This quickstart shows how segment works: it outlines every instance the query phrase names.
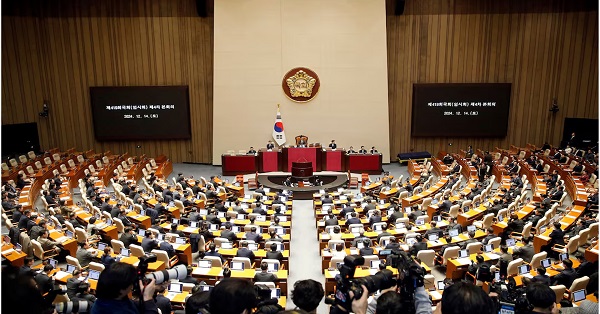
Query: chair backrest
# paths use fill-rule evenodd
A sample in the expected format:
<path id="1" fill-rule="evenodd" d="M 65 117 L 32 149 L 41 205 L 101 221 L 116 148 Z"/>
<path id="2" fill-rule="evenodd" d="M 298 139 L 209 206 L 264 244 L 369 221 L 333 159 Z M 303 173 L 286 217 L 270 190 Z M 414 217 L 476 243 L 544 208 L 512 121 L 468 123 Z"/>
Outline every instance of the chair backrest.
<path id="1" fill-rule="evenodd" d="M 221 258 L 217 256 L 206 256 L 201 260 L 210 260 L 212 264 L 212 267 L 221 267 L 223 266 Z"/>
<path id="2" fill-rule="evenodd" d="M 500 215 L 501 216 L 504 218 L 502 219 L 507 218 L 508 209 L 503 209 L 499 210 L 496 216 L 497 219 Z"/>
<path id="3" fill-rule="evenodd" d="M 151 252 L 155 254 L 157 256 L 157 260 L 162 262 L 164 263 L 166 268 L 170 268 L 170 262 L 169 257 L 166 251 L 154 249 Z"/>
<path id="4" fill-rule="evenodd" d="M 600 223 L 596 222 L 589 225 L 590 232 L 588 236 L 588 238 L 592 237 L 596 237 L 597 238 L 599 234 L 599 229 Z"/>
<path id="5" fill-rule="evenodd" d="M 403 199 L 409 196 L 409 192 L 407 191 L 402 191 L 399 195 L 399 199 Z"/>
<path id="6" fill-rule="evenodd" d="M 77 158 L 77 160 L 80 164 L 84 162 L 85 160 L 83 156 L 84 155 L 78 155 Z"/>
<path id="7" fill-rule="evenodd" d="M 444 266 L 447 265 L 448 260 L 452 258 L 457 258 L 460 250 L 460 247 L 456 246 L 454 247 L 449 247 L 444 250 L 443 257 L 443 264 Z"/>
<path id="8" fill-rule="evenodd" d="M 268 264 L 274 264 L 278 265 L 277 269 L 280 269 L 281 264 L 279 260 L 275 259 L 265 259 L 267 258 L 263 259 L 262 258 L 261 262 L 264 262 Z"/>
<path id="9" fill-rule="evenodd" d="M 376 261 L 380 260 L 379 256 L 377 255 L 364 255 L 363 258 L 364 258 L 364 262 L 362 266 L 369 266 L 371 265 L 371 261 Z"/>
<path id="10" fill-rule="evenodd" d="M 43 167 L 40 161 L 36 161 L 35 163 L 35 167 L 38 169 L 42 169 Z"/>
<path id="11" fill-rule="evenodd" d="M 216 237 L 215 239 L 214 237 L 214 242 L 216 247 L 219 248 L 220 248 L 222 243 L 227 243 L 230 241 L 226 238 Z"/>
<path id="12" fill-rule="evenodd" d="M 24 155 L 20 155 L 19 157 L 19 161 L 22 163 L 26 163 L 28 160 L 26 156 Z"/>
<path id="13" fill-rule="evenodd" d="M 276 287 L 275 283 L 273 282 L 255 282 L 254 285 L 263 285 L 268 287 L 272 289 L 275 289 Z"/>
<path id="14" fill-rule="evenodd" d="M 105 266 L 103 264 L 95 262 L 90 262 L 89 265 L 88 264 L 90 270 L 95 270 L 101 272 L 105 269 Z"/>
<path id="15" fill-rule="evenodd" d="M 44 163 L 47 165 L 51 165 L 52 163 L 52 161 L 50 157 L 45 157 L 44 159 Z"/>
<path id="16" fill-rule="evenodd" d="M 435 256 L 435 251 L 433 250 L 422 250 L 417 253 L 417 258 L 422 262 L 429 267 L 433 267 L 435 266 L 434 262 Z"/>
<path id="17" fill-rule="evenodd" d="M 459 212 L 459 205 L 454 205 L 450 207 L 449 214 L 450 217 L 455 218 L 458 216 Z"/>
<path id="18" fill-rule="evenodd" d="M 336 263 L 343 263 L 344 257 L 336 256 L 335 256 L 331 258 L 329 267 L 331 268 L 335 268 L 337 269 L 336 265 L 338 264 Z"/>
<path id="19" fill-rule="evenodd" d="M 36 157 L 36 155 L 34 151 L 29 151 L 28 154 L 27 154 L 30 159 L 35 159 Z"/>
<path id="20" fill-rule="evenodd" d="M 360 230 L 358 231 L 364 231 L 364 225 L 362 224 L 351 224 L 348 226 L 348 230 L 352 232 L 354 230 L 357 228 Z"/>
<path id="21" fill-rule="evenodd" d="M 174 200 L 174 203 L 176 207 L 181 211 L 179 212 L 183 214 L 184 209 L 184 205 L 182 201 L 178 200 Z"/>
<path id="22" fill-rule="evenodd" d="M 488 228 L 492 225 L 494 217 L 494 214 L 492 213 L 488 214 L 487 214 L 483 217 L 482 224 L 482 229 L 486 230 Z"/>
<path id="23" fill-rule="evenodd" d="M 466 248 L 469 254 L 473 254 L 478 253 L 481 251 L 482 247 L 482 243 L 480 242 L 476 242 L 468 244 Z"/>
<path id="24" fill-rule="evenodd" d="M 566 246 L 567 252 L 567 253 L 572 254 L 573 254 L 578 251 L 577 250 L 579 246 L 579 235 L 576 235 L 569 239 L 569 240 Z"/>
<path id="25" fill-rule="evenodd" d="M 534 269 L 535 269 L 541 265 L 541 260 L 545 259 L 547 256 L 547 252 L 541 252 L 534 255 L 533 256 L 531 261 L 530 264 L 533 270 Z"/>
<path id="26" fill-rule="evenodd" d="M 18 165 L 17 161 L 15 161 L 17 160 L 13 158 L 9 160 L 9 165 L 10 163 L 11 167 L 17 167 Z"/>
<path id="27" fill-rule="evenodd" d="M 124 226 L 121 220 L 121 219 L 115 217 L 115 218 L 112 219 L 115 223 L 117 229 L 119 233 L 123 233 L 124 231 Z"/>
<path id="28" fill-rule="evenodd" d="M 564 294 L 566 290 L 566 287 L 563 285 L 558 285 L 556 286 L 550 286 L 551 289 L 555 292 L 556 298 L 556 303 L 560 303 L 560 301 L 564 298 Z"/>
<path id="29" fill-rule="evenodd" d="M 249 258 L 247 257 L 233 257 L 232 262 L 240 262 L 244 263 L 244 269 L 250 269 L 252 266 L 252 264 Z"/>
<path id="30" fill-rule="evenodd" d="M 573 292 L 576 291 L 584 289 L 586 289 L 587 286 L 590 280 L 588 276 L 583 276 L 583 277 L 575 279 L 569 289 L 569 291 Z"/>
<path id="31" fill-rule="evenodd" d="M 77 240 L 77 242 L 82 243 L 87 241 L 87 235 L 86 231 L 80 228 L 75 228 L 75 232 Z"/>
<path id="32" fill-rule="evenodd" d="M 111 245 L 115 253 L 120 253 L 121 249 L 125 247 L 123 242 L 119 240 L 112 239 L 111 241 Z"/>
<path id="33" fill-rule="evenodd" d="M 374 229 L 372 230 L 379 230 L 383 231 L 387 225 L 387 223 L 385 222 L 377 222 L 379 223 L 374 223 L 372 228 Z"/>
<path id="34" fill-rule="evenodd" d="M 488 243 L 489 244 L 493 245 L 494 248 L 496 248 L 500 247 L 500 245 L 502 238 L 500 237 L 496 237 L 489 240 Z"/>
<path id="35" fill-rule="evenodd" d="M 44 258 L 44 251 L 41 245 L 37 240 L 33 239 L 30 240 L 30 241 L 32 245 L 33 249 L 34 256 L 41 260 L 45 259 Z"/>
<path id="36" fill-rule="evenodd" d="M 131 244 L 130 243 L 129 249 L 132 256 L 139 257 L 144 256 L 145 254 L 143 247 L 139 245 Z"/>
<path id="37" fill-rule="evenodd" d="M 587 242 L 590 233 L 590 229 L 589 228 L 582 230 L 579 233 L 579 241 L 578 246 L 583 246 L 588 243 Z"/>
<path id="38" fill-rule="evenodd" d="M 515 275 L 518 273 L 518 267 L 522 265 L 523 264 L 523 260 L 521 257 L 510 262 L 509 263 L 507 269 L 507 274 L 508 276 Z"/>
<path id="39" fill-rule="evenodd" d="M 80 269 L 82 268 L 77 258 L 73 257 L 67 254 L 66 259 L 67 264 L 76 266 L 79 270 Z"/>
<path id="40" fill-rule="evenodd" d="M 76 166 L 75 162 L 71 159 L 69 159 L 68 162 L 67 162 L 70 168 L 75 168 Z"/>
<path id="41" fill-rule="evenodd" d="M 532 224 L 533 223 L 529 222 L 525 224 L 522 233 L 522 237 L 527 238 L 529 238 L 531 233 Z"/>
<path id="42" fill-rule="evenodd" d="M 127 159 L 127 162 L 129 165 L 133 165 L 134 163 L 134 161 L 132 157 L 130 157 Z"/>

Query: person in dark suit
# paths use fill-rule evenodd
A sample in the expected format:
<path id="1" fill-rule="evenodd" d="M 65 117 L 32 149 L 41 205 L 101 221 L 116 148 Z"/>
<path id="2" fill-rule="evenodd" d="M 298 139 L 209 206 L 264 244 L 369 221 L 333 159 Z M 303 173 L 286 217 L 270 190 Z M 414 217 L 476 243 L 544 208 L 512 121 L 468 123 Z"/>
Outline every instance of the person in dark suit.
<path id="1" fill-rule="evenodd" d="M 357 219 L 357 213 L 353 212 L 349 215 L 351 216 L 350 218 L 346 220 L 345 225 L 348 226 L 352 224 L 361 224 L 361 221 L 358 217 Z"/>
<path id="2" fill-rule="evenodd" d="M 148 253 L 159 246 L 159 242 L 154 239 L 154 233 L 148 230 L 147 232 L 146 230 L 146 235 L 142 240 L 142 241 L 141 245 L 144 250 L 144 252 Z"/>
<path id="3" fill-rule="evenodd" d="M 242 241 L 240 244 L 241 247 L 237 250 L 236 257 L 245 257 L 249 258 L 251 263 L 254 263 L 255 257 L 255 256 L 254 252 L 249 249 L 248 248 L 248 242 L 246 241 Z"/>
<path id="4" fill-rule="evenodd" d="M 130 248 L 128 247 L 132 244 L 139 244 L 137 237 L 132 227 L 126 227 L 125 226 L 124 231 L 119 240 L 123 243 L 125 248 Z"/>
<path id="5" fill-rule="evenodd" d="M 41 294 L 44 294 L 52 290 L 53 290 L 54 285 L 54 281 L 49 275 L 50 272 L 54 269 L 52 265 L 48 264 L 46 264 L 43 269 L 43 271 L 36 275 L 34 278 L 37 284 L 38 289 L 40 290 Z"/>
<path id="6" fill-rule="evenodd" d="M 159 249 L 164 251 L 167 252 L 167 253 L 169 257 L 170 258 L 176 255 L 176 252 L 174 248 L 171 243 L 167 242 L 168 241 L 164 241 L 159 243 Z"/>
<path id="7" fill-rule="evenodd" d="M 398 242 L 397 238 L 393 237 L 391 239 L 390 237 L 390 242 L 386 245 L 385 249 L 388 250 L 396 250 L 400 249 L 400 245 Z"/>
<path id="8" fill-rule="evenodd" d="M 535 251 L 533 246 L 530 240 L 529 239 L 524 237 L 522 241 L 524 245 L 521 247 L 517 247 L 513 249 L 513 255 L 522 258 L 525 262 L 529 263 L 532 259 L 535 254 Z"/>
<path id="9" fill-rule="evenodd" d="M 322 199 L 322 204 L 332 204 L 334 203 L 332 199 L 331 199 L 329 194 L 325 194 Z"/>
<path id="10" fill-rule="evenodd" d="M 372 248 L 368 245 L 370 242 L 369 240 L 363 240 L 363 246 L 360 250 L 359 248 L 359 255 L 362 256 L 370 255 L 374 255 L 374 249 Z"/>
<path id="11" fill-rule="evenodd" d="M 338 221 L 336 216 L 332 214 L 329 214 L 325 220 L 325 226 L 333 226 L 338 225 Z"/>
<path id="12" fill-rule="evenodd" d="M 271 243 L 270 248 L 272 250 L 266 253 L 266 258 L 269 259 L 275 259 L 280 261 L 281 262 L 282 261 L 284 257 L 282 253 L 283 252 L 278 251 L 277 248 L 278 247 L 277 244 L 273 243 Z"/>
<path id="13" fill-rule="evenodd" d="M 580 264 L 575 270 L 577 274 L 577 277 L 580 278 L 584 276 L 590 276 L 595 272 L 597 272 L 598 266 L 596 262 L 590 262 L 585 259 L 584 254 L 577 252 L 574 256 L 579 260 Z"/>
<path id="14" fill-rule="evenodd" d="M 564 238 L 564 233 L 561 228 L 562 226 L 559 222 L 555 222 L 553 225 L 553 231 L 549 234 L 550 239 L 551 237 L 549 246 L 551 247 L 556 244 L 563 245 L 565 245 Z"/>
<path id="15" fill-rule="evenodd" d="M 546 274 L 546 270 L 545 268 L 540 266 L 536 270 L 538 274 L 532 278 L 532 281 L 542 283 L 548 286 L 552 285 L 551 284 L 551 278 L 547 275 Z"/>
<path id="16" fill-rule="evenodd" d="M 104 248 L 104 254 L 102 255 L 100 260 L 101 262 L 105 267 L 106 268 L 110 267 L 112 264 L 116 262 L 116 261 L 111 255 L 111 247 L 108 246 Z"/>
<path id="17" fill-rule="evenodd" d="M 565 259 L 562 263 L 564 267 L 564 270 L 562 271 L 553 278 L 553 285 L 563 285 L 566 287 L 571 287 L 571 286 L 573 282 L 577 277 L 577 272 L 572 268 L 573 262 L 569 259 Z"/>
<path id="18" fill-rule="evenodd" d="M 367 237 L 364 236 L 364 230 L 361 229 L 361 230 L 358 237 L 355 237 L 353 241 L 351 242 L 351 246 L 353 247 L 357 247 L 357 244 L 362 241 L 366 239 L 369 240 L 369 246 L 373 245 L 372 244 L 372 241 Z"/>
<path id="19" fill-rule="evenodd" d="M 366 154 L 367 152 L 367 151 L 364 146 L 361 146 L 360 151 L 359 149 L 359 154 Z"/>
<path id="20" fill-rule="evenodd" d="M 414 206 L 412 211 L 408 216 L 411 222 L 415 223 L 418 217 L 424 215 L 424 213 L 417 207 L 419 206 Z"/>
<path id="21" fill-rule="evenodd" d="M 382 237 L 388 236 L 392 236 L 392 235 L 388 230 L 390 229 L 390 225 L 389 224 L 385 224 L 387 225 L 384 225 L 383 230 L 377 237 L 377 242 L 380 243 Z M 370 238 L 369 241 L 371 241 Z M 368 239 L 367 237 L 366 239 Z M 371 246 L 370 244 L 369 246 Z"/>
<path id="22" fill-rule="evenodd" d="M 353 154 L 357 152 L 353 149 L 353 146 L 349 146 L 351 147 L 347 150 L 347 154 Z"/>
<path id="23" fill-rule="evenodd" d="M 216 246 L 214 242 L 211 242 L 209 245 L 209 251 L 205 252 L 205 256 L 209 256 L 218 257 L 221 259 L 221 262 L 224 262 L 224 259 L 222 255 L 216 251 Z"/>
<path id="24" fill-rule="evenodd" d="M 247 153 L 249 155 L 255 154 L 258 152 L 251 146 Z"/>
<path id="25" fill-rule="evenodd" d="M 254 277 L 254 282 L 271 282 L 275 283 L 278 279 L 276 275 L 268 272 L 268 263 L 264 262 L 261 262 L 260 267 L 261 272 L 256 272 L 255 276 Z"/>
<path id="26" fill-rule="evenodd" d="M 449 195 L 444 195 L 444 199 L 442 203 L 438 206 L 438 211 L 448 213 L 450 209 L 450 208 L 453 204 L 452 205 L 452 201 L 449 200 Z"/>
<path id="27" fill-rule="evenodd" d="M 461 225 L 456 222 L 456 218 L 452 218 L 452 217 L 447 219 L 449 223 L 446 229 L 449 231 L 449 230 L 457 229 L 459 234 L 463 232 L 462 225 Z"/>
<path id="28" fill-rule="evenodd" d="M 442 238 L 443 234 L 443 230 L 437 227 L 437 222 L 435 221 L 431 221 L 430 224 L 431 228 L 425 232 L 425 233 L 424 237 L 428 239 L 429 235 L 435 234 L 439 237 L 437 238 Z"/>
<path id="29" fill-rule="evenodd" d="M 246 233 L 245 235 L 245 239 L 254 241 L 255 243 L 259 243 L 263 241 L 263 239 L 261 235 L 257 233 L 257 228 L 253 226 L 250 230 L 252 231 Z"/>
<path id="30" fill-rule="evenodd" d="M 220 237 L 225 238 L 229 240 L 229 242 L 233 242 L 233 243 L 238 241 L 238 239 L 235 233 L 233 232 L 232 231 L 232 226 L 230 222 L 226 222 L 228 223 L 225 223 L 225 230 L 222 231 Z"/>
<path id="31" fill-rule="evenodd" d="M 192 276 L 193 271 L 193 267 L 188 265 L 187 268 L 187 276 L 183 279 L 180 280 L 180 282 L 185 283 L 190 283 L 195 285 L 199 284 L 199 280 L 193 277 Z"/>
<path id="32" fill-rule="evenodd" d="M 329 143 L 329 148 L 333 149 L 334 151 L 337 147 L 337 143 L 336 145 L 335 140 L 332 140 L 330 144 Z"/>
<path id="33" fill-rule="evenodd" d="M 555 201 L 559 201 L 564 193 L 564 188 L 563 186 L 559 186 L 557 190 L 557 191 L 550 195 L 549 194 L 550 199 Z"/>
<path id="34" fill-rule="evenodd" d="M 371 154 L 377 154 L 378 152 L 376 148 L 374 147 L 376 146 L 372 146 L 372 147 L 370 151 Z"/>
<path id="35" fill-rule="evenodd" d="M 403 218 L 405 217 L 405 213 L 400 210 L 396 209 L 394 209 L 392 213 L 388 216 L 388 223 L 390 223 L 395 224 L 395 223 L 399 218 Z"/>
<path id="36" fill-rule="evenodd" d="M 417 253 L 422 250 L 427 250 L 427 242 L 426 238 L 420 235 L 417 235 L 416 238 L 417 242 L 413 245 L 410 251 L 410 254 L 416 257 Z"/>
<path id="37" fill-rule="evenodd" d="M 193 211 L 189 214 L 188 219 L 188 221 L 193 222 L 197 222 L 202 220 L 203 219 L 200 213 L 201 208 L 196 208 L 195 211 Z"/>
<path id="38" fill-rule="evenodd" d="M 478 242 L 476 238 L 475 240 L 475 231 L 471 231 L 467 233 L 469 234 L 468 235 L 469 239 L 468 239 L 460 244 L 461 249 L 466 249 L 469 244 Z"/>
<path id="39" fill-rule="evenodd" d="M 274 149 L 274 145 L 272 141 L 270 140 L 269 140 L 266 146 L 267 150 L 272 150 Z"/>
<path id="40" fill-rule="evenodd" d="M 576 162 L 576 164 L 573 169 L 572 172 L 573 175 L 581 175 L 583 171 L 583 167 L 580 162 Z"/>
<path id="41" fill-rule="evenodd" d="M 30 210 L 25 210 L 24 214 L 20 217 L 18 224 L 18 228 L 21 229 L 26 229 L 28 223 L 31 218 L 32 215 Z"/>
<path id="42" fill-rule="evenodd" d="M 307 145 L 306 140 L 302 137 L 301 137 L 298 142 L 298 147 L 307 147 Z"/>
<path id="43" fill-rule="evenodd" d="M 370 223 L 372 229 L 373 229 L 373 225 L 382 221 L 382 218 L 379 210 L 375 210 L 369 219 L 369 223 Z"/>

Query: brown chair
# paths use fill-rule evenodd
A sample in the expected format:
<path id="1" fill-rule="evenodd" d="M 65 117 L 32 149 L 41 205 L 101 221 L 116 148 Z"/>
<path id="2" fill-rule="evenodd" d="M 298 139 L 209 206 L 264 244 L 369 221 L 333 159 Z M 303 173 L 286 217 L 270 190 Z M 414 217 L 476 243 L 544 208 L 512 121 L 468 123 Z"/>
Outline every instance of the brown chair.
<path id="1" fill-rule="evenodd" d="M 304 145 L 308 147 L 308 137 L 304 135 L 299 135 L 295 137 L 296 142 L 296 146 L 300 146 L 302 141 L 304 142 Z"/>

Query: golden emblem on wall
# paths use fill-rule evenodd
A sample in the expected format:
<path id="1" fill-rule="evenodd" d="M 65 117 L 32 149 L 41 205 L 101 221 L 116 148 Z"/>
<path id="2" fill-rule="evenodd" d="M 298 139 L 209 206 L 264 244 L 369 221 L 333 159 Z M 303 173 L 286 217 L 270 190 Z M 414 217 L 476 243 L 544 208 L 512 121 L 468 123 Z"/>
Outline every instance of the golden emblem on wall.
<path id="1" fill-rule="evenodd" d="M 287 97 L 294 101 L 301 102 L 306 102 L 312 99 L 318 92 L 320 85 L 319 79 L 315 72 L 307 68 L 294 68 L 287 73 L 283 78 L 282 87 Z"/>

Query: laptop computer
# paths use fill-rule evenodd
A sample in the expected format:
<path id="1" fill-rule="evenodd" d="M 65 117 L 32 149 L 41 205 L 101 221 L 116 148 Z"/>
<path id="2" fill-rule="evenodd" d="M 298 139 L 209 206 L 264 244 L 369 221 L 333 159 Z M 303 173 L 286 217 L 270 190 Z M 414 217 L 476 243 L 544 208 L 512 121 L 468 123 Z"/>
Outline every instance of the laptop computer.
<path id="1" fill-rule="evenodd" d="M 206 216 L 208 214 L 208 210 L 206 209 L 200 209 L 199 214 L 203 216 Z"/>
<path id="2" fill-rule="evenodd" d="M 138 235 L 144 237 L 145 237 L 146 233 L 146 230 L 144 229 L 139 229 L 138 231 Z"/>
<path id="3" fill-rule="evenodd" d="M 165 235 L 160 233 L 157 235 L 157 240 L 162 241 L 166 240 L 165 239 Z"/>
<path id="4" fill-rule="evenodd" d="M 437 286 L 436 284 L 437 290 L 444 290 L 446 285 L 445 285 L 444 281 L 437 281 Z"/>
<path id="5" fill-rule="evenodd" d="M 210 260 L 199 260 L 198 263 L 198 267 L 203 268 L 211 268 L 212 266 L 212 261 Z"/>
<path id="6" fill-rule="evenodd" d="M 416 243 L 416 239 L 414 238 L 408 238 L 407 240 L 406 238 L 406 242 L 409 246 L 413 246 Z"/>
<path id="7" fill-rule="evenodd" d="M 170 283 L 168 288 L 168 292 L 166 297 L 170 299 L 173 299 L 175 296 L 183 291 L 183 284 L 181 283 Z"/>
<path id="8" fill-rule="evenodd" d="M 209 291 L 213 289 L 214 287 L 215 286 L 205 285 L 200 285 L 200 291 Z"/>
<path id="9" fill-rule="evenodd" d="M 246 215 L 244 214 L 237 214 L 236 217 L 237 220 L 244 220 L 246 219 Z"/>
<path id="10" fill-rule="evenodd" d="M 231 270 L 235 270 L 242 271 L 245 269 L 245 266 L 243 262 L 232 262 L 231 265 Z"/>
<path id="11" fill-rule="evenodd" d="M 75 265 L 67 264 L 66 270 L 64 270 L 68 273 L 72 274 L 77 268 Z"/>
<path id="12" fill-rule="evenodd" d="M 105 244 L 107 243 L 99 242 L 97 246 L 97 249 L 100 251 L 104 251 L 104 249 L 109 245 Z"/>
<path id="13" fill-rule="evenodd" d="M 587 298 L 586 297 L 585 289 L 580 289 L 582 290 L 578 290 L 574 292 L 573 293 L 573 300 L 574 302 L 578 302 L 583 300 Z"/>
<path id="14" fill-rule="evenodd" d="M 377 253 L 381 256 L 386 256 L 391 254 L 392 252 L 392 250 L 390 249 L 385 250 L 385 249 L 383 250 L 381 250 Z"/>
<path id="15" fill-rule="evenodd" d="M 256 221 L 261 222 L 267 221 L 266 220 L 266 216 L 262 215 L 258 215 L 257 217 L 256 215 Z"/>
<path id="16" fill-rule="evenodd" d="M 373 269 L 379 269 L 379 265 L 381 264 L 381 260 L 374 260 L 370 261 L 370 268 Z"/>
<path id="17" fill-rule="evenodd" d="M 95 270 L 89 270 L 88 277 L 88 279 L 97 280 L 99 280 L 100 272 Z"/>
<path id="18" fill-rule="evenodd" d="M 179 219 L 173 218 L 172 221 L 173 224 L 179 224 Z"/>
<path id="19" fill-rule="evenodd" d="M 559 259 L 562 263 L 563 260 L 569 259 L 568 253 L 564 253 L 559 255 Z"/>
<path id="20" fill-rule="evenodd" d="M 442 221 L 442 216 L 438 215 L 439 216 L 435 216 L 431 217 L 433 218 L 433 221 L 440 222 Z"/>
<path id="21" fill-rule="evenodd" d="M 551 258 L 548 258 L 541 260 L 541 266 L 545 268 L 551 267 L 552 263 L 550 259 Z"/>
<path id="22" fill-rule="evenodd" d="M 209 230 L 211 231 L 215 231 L 219 230 L 219 225 L 217 224 L 210 224 L 209 226 Z"/>
<path id="23" fill-rule="evenodd" d="M 286 230 L 283 228 L 275 228 L 276 234 L 281 236 L 286 234 Z"/>
<path id="24" fill-rule="evenodd" d="M 120 255 L 124 257 L 129 257 L 130 255 L 130 253 L 128 249 L 124 248 L 122 248 L 120 252 Z"/>
<path id="25" fill-rule="evenodd" d="M 268 263 L 268 271 L 271 272 L 277 272 L 279 269 L 279 265 L 275 263 Z"/>
<path id="26" fill-rule="evenodd" d="M 146 216 L 146 210 L 140 210 L 140 216 Z"/>
<path id="27" fill-rule="evenodd" d="M 530 270 L 529 265 L 522 265 L 518 267 L 519 276 L 520 275 L 522 275 L 529 274 Z"/>
<path id="28" fill-rule="evenodd" d="M 232 226 L 232 232 L 237 233 L 241 232 L 241 227 L 239 226 Z"/>
<path id="29" fill-rule="evenodd" d="M 74 233 L 71 231 L 68 230 L 65 232 L 67 237 L 70 238 L 74 238 Z"/>
<path id="30" fill-rule="evenodd" d="M 415 225 L 417 226 L 421 226 L 425 224 L 425 223 L 423 219 L 418 219 L 417 221 L 416 219 Z"/>
<path id="31" fill-rule="evenodd" d="M 437 234 L 430 234 L 428 237 L 429 241 L 437 241 L 439 237 L 438 236 Z"/>
<path id="32" fill-rule="evenodd" d="M 506 239 L 506 246 L 510 247 L 515 246 L 515 240 L 513 239 Z"/>
<path id="33" fill-rule="evenodd" d="M 381 231 L 383 230 L 383 226 L 378 224 L 376 225 L 374 225 L 374 230 L 377 231 Z"/>
<path id="34" fill-rule="evenodd" d="M 176 236 L 175 241 L 176 244 L 180 244 L 181 245 L 186 244 L 186 238 L 181 237 L 177 237 Z"/>
<path id="35" fill-rule="evenodd" d="M 54 259 L 50 259 L 49 258 L 48 263 L 51 265 L 55 268 L 57 267 L 58 263 L 58 261 Z"/>
<path id="36" fill-rule="evenodd" d="M 493 248 L 493 244 L 488 244 L 483 246 L 485 247 L 483 248 L 485 253 L 489 253 L 493 251 L 494 247 Z"/>
<path id="37" fill-rule="evenodd" d="M 476 226 L 472 225 L 468 225 L 470 226 L 467 226 L 467 231 L 470 232 L 475 232 L 477 230 Z"/>
<path id="38" fill-rule="evenodd" d="M 282 222 L 287 222 L 287 216 L 286 216 L 280 215 L 282 216 L 278 216 L 278 217 L 281 223 Z"/>
<path id="39" fill-rule="evenodd" d="M 248 249 L 250 249 L 252 251 L 257 251 L 258 249 L 258 244 L 256 243 L 248 243 Z"/>
<path id="40" fill-rule="evenodd" d="M 271 288 L 271 298 L 275 298 L 279 299 L 281 295 L 281 291 L 280 288 Z"/>
<path id="41" fill-rule="evenodd" d="M 469 257 L 469 254 L 467 250 L 461 250 L 457 253 L 459 253 L 458 256 L 460 258 L 464 258 Z"/>
<path id="42" fill-rule="evenodd" d="M 455 237 L 459 235 L 459 233 L 457 229 L 451 229 L 450 231 L 449 229 L 449 234 L 451 237 Z"/>
<path id="43" fill-rule="evenodd" d="M 198 228 L 199 227 L 199 223 L 197 222 L 191 221 L 190 223 L 190 227 L 194 228 Z"/>
<path id="44" fill-rule="evenodd" d="M 546 230 L 547 228 L 546 226 L 542 226 L 541 228 L 540 226 L 539 234 L 543 234 Z"/>
<path id="45" fill-rule="evenodd" d="M 229 242 L 225 242 L 221 243 L 221 248 L 224 249 L 232 249 L 233 247 L 233 243 Z"/>
<path id="46" fill-rule="evenodd" d="M 225 217 L 225 213 L 223 212 L 217 212 L 217 217 L 219 218 L 223 218 Z"/>

